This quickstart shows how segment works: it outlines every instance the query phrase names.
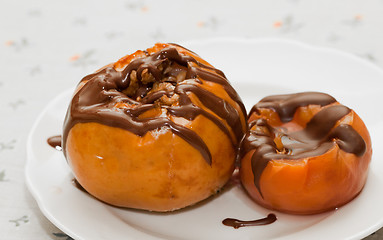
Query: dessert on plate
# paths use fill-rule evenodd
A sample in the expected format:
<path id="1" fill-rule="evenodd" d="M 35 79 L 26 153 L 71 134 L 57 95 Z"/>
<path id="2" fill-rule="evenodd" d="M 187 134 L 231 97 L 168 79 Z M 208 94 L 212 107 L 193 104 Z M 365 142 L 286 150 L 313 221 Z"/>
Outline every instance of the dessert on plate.
<path id="1" fill-rule="evenodd" d="M 78 85 L 69 106 L 64 124 L 62 144 L 63 151 L 76 179 L 87 192 L 102 201 L 115 206 L 141 209 L 164 212 L 179 209 L 196 203 L 216 193 L 230 178 L 234 169 L 236 153 L 240 141 L 247 129 L 247 118 L 244 106 L 240 98 L 221 71 L 215 68 L 195 53 L 178 45 L 158 43 L 144 51 L 139 50 L 118 60 L 83 78 Z"/>

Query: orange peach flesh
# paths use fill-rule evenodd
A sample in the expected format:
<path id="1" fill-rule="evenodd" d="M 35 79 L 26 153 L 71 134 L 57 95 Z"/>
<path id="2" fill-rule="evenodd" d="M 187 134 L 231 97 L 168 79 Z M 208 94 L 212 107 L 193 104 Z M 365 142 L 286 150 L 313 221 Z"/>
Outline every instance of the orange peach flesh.
<path id="1" fill-rule="evenodd" d="M 202 200 L 213 194 L 223 186 L 231 176 L 234 166 L 234 150 L 228 138 L 212 123 L 203 117 L 197 117 L 193 122 L 192 128 L 198 133 L 203 133 L 203 139 L 211 151 L 213 161 L 211 167 L 196 149 L 168 129 L 163 129 L 150 132 L 142 137 L 133 134 L 128 131 L 95 123 L 84 123 L 76 124 L 70 131 L 67 142 L 67 157 L 77 180 L 90 194 L 103 201 L 117 206 L 151 210 L 156 211 L 168 211 L 182 208 Z M 223 139 L 218 145 L 216 138 Z"/>

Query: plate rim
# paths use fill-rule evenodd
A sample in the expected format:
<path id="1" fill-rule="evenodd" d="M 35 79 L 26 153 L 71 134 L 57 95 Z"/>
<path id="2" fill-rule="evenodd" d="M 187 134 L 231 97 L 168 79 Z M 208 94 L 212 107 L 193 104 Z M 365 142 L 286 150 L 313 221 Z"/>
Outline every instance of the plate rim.
<path id="1" fill-rule="evenodd" d="M 383 74 L 383 69 L 375 63 L 363 58 L 355 53 L 350 52 L 343 50 L 338 49 L 334 47 L 317 45 L 293 39 L 285 38 L 264 37 L 256 38 L 251 38 L 229 37 L 213 37 L 215 38 L 199 39 L 194 39 L 180 42 L 182 46 L 203 44 L 203 45 L 210 44 L 216 42 L 227 42 L 250 43 L 254 43 L 258 44 L 265 43 L 269 43 L 288 44 L 302 47 L 306 49 L 309 49 L 313 51 L 328 52 L 340 55 L 341 56 L 350 58 L 362 64 L 373 68 L 382 74 Z"/>
<path id="2" fill-rule="evenodd" d="M 29 191 L 35 200 L 39 208 L 45 217 L 51 222 L 58 228 L 66 234 L 74 239 L 78 239 L 78 236 L 74 233 L 67 227 L 55 218 L 49 210 L 44 206 L 43 201 L 39 195 L 37 189 L 33 186 L 29 172 L 32 165 L 33 160 L 31 156 L 33 151 L 31 145 L 32 139 L 41 120 L 52 106 L 61 98 L 74 91 L 74 88 L 70 88 L 65 90 L 55 97 L 52 101 L 48 103 L 40 113 L 35 120 L 34 124 L 32 126 L 27 138 L 26 145 L 26 153 L 27 153 L 25 166 L 24 167 L 24 173 L 25 183 Z"/>

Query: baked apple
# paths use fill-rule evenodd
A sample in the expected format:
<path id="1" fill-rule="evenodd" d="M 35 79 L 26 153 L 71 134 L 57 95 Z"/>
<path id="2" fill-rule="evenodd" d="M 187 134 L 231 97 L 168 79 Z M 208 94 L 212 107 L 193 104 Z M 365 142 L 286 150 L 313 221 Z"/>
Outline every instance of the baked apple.
<path id="1" fill-rule="evenodd" d="M 221 71 L 215 68 L 196 54 L 178 45 L 157 43 L 154 47 L 128 55 L 113 63 L 82 79 L 75 92 L 67 112 L 63 133 L 63 151 L 76 179 L 87 192 L 102 201 L 115 206 L 142 209 L 162 212 L 176 210 L 196 203 L 216 193 L 229 179 L 233 172 L 238 145 L 247 129 L 245 108 L 240 98 Z"/>
<path id="2" fill-rule="evenodd" d="M 361 191 L 366 181 L 372 150 L 370 136 L 365 124 L 354 111 L 339 103 L 334 98 L 327 94 L 316 92 L 305 92 L 301 93 L 270 96 L 263 99 L 253 107 L 249 115 L 249 131 L 244 138 L 240 148 L 240 157 L 241 161 L 240 174 L 242 184 L 252 199 L 264 207 L 284 212 L 296 214 L 311 214 L 323 212 L 340 207 L 355 198 Z"/>

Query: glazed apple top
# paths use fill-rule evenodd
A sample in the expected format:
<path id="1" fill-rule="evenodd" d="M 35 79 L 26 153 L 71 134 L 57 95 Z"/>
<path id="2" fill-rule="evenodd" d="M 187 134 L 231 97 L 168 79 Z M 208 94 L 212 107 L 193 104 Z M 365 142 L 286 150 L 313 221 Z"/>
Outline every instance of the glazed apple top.
<path id="1" fill-rule="evenodd" d="M 65 155 L 65 143 L 70 130 L 76 123 L 96 122 L 110 126 L 125 129 L 141 137 L 150 131 L 166 127 L 183 139 L 199 151 L 207 163 L 211 164 L 211 153 L 201 137 L 192 130 L 170 120 L 169 116 L 181 117 L 191 121 L 201 114 L 211 120 L 228 136 L 235 148 L 243 136 L 247 126 L 241 122 L 240 115 L 246 121 L 246 114 L 244 106 L 240 98 L 228 81 L 222 71 L 216 69 L 192 52 L 176 44 L 156 44 L 154 48 L 143 51 L 139 51 L 122 59 L 111 66 L 107 66 L 97 72 L 83 78 L 69 106 L 64 124 L 63 137 L 63 147 Z M 240 111 L 223 99 L 202 87 L 204 81 L 214 82 L 222 87 L 230 98 L 238 104 Z M 194 94 L 198 99 L 210 112 L 193 103 L 189 96 L 190 92 Z M 145 117 L 145 113 L 154 110 L 161 113 L 157 116 Z"/>
<path id="2" fill-rule="evenodd" d="M 260 178 L 269 161 L 276 159 L 293 160 L 302 159 L 321 155 L 327 152 L 336 144 L 344 151 L 361 157 L 366 151 L 366 143 L 360 135 L 351 125 L 345 124 L 340 124 L 336 127 L 336 123 L 351 112 L 349 108 L 338 103 L 335 98 L 325 93 L 313 92 L 304 92 L 302 93 L 290 94 L 269 96 L 264 98 L 250 110 L 249 117 L 253 114 L 261 114 L 261 109 L 270 109 L 278 114 L 280 120 L 283 124 L 280 126 L 272 126 L 266 119 L 261 117 L 249 122 L 249 126 L 250 130 L 244 138 L 240 147 L 240 158 L 250 151 L 255 149 L 252 159 L 252 169 L 254 176 L 254 183 L 260 193 Z M 318 105 L 324 107 L 310 119 L 302 130 L 289 132 L 282 125 L 291 121 L 299 107 L 304 107 L 310 105 Z"/>

